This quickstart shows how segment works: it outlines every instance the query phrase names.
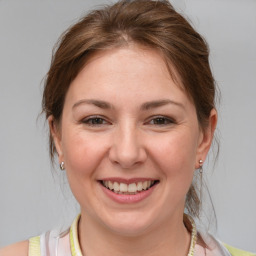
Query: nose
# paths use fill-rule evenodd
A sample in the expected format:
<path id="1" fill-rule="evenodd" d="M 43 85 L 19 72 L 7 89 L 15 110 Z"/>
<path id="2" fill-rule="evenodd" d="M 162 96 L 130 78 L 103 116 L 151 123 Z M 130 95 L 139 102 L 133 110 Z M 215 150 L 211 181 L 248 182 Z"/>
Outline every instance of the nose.
<path id="1" fill-rule="evenodd" d="M 134 127 L 128 125 L 125 127 L 118 127 L 113 135 L 113 141 L 109 153 L 109 158 L 111 162 L 118 165 L 123 169 L 129 169 L 134 167 L 146 161 L 147 155 L 143 142 L 142 137 L 140 137 L 139 131 Z"/>

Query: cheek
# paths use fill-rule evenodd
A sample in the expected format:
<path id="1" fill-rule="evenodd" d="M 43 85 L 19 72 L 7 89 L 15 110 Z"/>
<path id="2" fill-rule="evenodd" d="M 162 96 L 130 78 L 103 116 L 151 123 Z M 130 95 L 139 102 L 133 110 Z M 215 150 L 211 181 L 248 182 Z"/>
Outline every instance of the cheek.
<path id="1" fill-rule="evenodd" d="M 196 135 L 192 136 L 191 132 L 174 132 L 167 135 L 163 135 L 164 137 L 156 139 L 155 141 L 152 141 L 152 145 L 155 145 L 154 149 L 151 153 L 155 161 L 163 175 L 173 184 L 178 184 L 182 187 L 183 186 L 190 186 L 193 177 L 196 155 L 197 150 L 197 146 Z"/>
<path id="2" fill-rule="evenodd" d="M 81 180 L 82 177 L 87 177 L 93 178 L 95 170 L 100 163 L 103 157 L 107 147 L 104 147 L 103 143 L 99 143 L 99 139 L 95 138 L 93 134 L 87 134 L 81 130 L 74 130 L 69 132 L 64 133 L 62 138 L 63 140 L 62 146 L 63 148 L 63 154 L 67 173 L 70 179 L 74 177 L 78 179 L 79 183 L 88 179 Z"/>
<path id="3" fill-rule="evenodd" d="M 99 136 L 95 136 L 92 134 L 88 134 L 81 130 L 76 131 L 75 130 L 63 132 L 62 141 L 63 153 L 65 164 L 67 177 L 69 184 L 74 196 L 82 207 L 88 210 L 90 210 L 86 208 L 93 203 L 94 196 L 92 196 L 95 191 L 95 186 L 97 186 L 97 170 L 103 159 L 106 151 L 106 146 L 103 145 L 105 144 L 101 139 L 101 144 Z"/>

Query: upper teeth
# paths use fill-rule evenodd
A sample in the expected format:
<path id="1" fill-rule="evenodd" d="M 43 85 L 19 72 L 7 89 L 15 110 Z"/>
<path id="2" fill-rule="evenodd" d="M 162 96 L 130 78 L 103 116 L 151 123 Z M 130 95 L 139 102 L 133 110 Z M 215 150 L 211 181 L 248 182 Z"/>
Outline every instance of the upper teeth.
<path id="1" fill-rule="evenodd" d="M 153 181 L 146 181 L 134 183 L 129 184 L 116 182 L 108 181 L 103 181 L 103 185 L 111 190 L 114 190 L 114 192 L 129 192 L 131 193 L 139 191 L 146 190 L 155 182 Z"/>

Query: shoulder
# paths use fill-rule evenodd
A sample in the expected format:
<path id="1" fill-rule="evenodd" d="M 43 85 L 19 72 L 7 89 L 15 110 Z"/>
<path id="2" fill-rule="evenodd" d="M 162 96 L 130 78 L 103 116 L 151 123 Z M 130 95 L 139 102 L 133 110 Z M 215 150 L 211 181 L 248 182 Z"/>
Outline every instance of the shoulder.
<path id="1" fill-rule="evenodd" d="M 223 245 L 228 249 L 228 250 L 232 256 L 256 256 L 256 254 L 254 253 L 249 252 L 238 249 L 226 244 Z"/>
<path id="2" fill-rule="evenodd" d="M 25 241 L 19 242 L 8 246 L 0 249 L 0 256 L 18 256 L 16 255 L 23 256 L 28 256 L 29 245 L 29 241 L 27 240 Z"/>
<path id="3" fill-rule="evenodd" d="M 230 256 L 256 256 L 256 253 L 253 253 L 242 250 L 236 248 L 226 244 L 222 242 L 217 239 L 212 235 L 208 233 L 204 232 L 205 233 L 199 233 L 200 239 L 202 239 L 202 240 L 207 248 L 212 254 L 209 255 L 213 255 Z"/>

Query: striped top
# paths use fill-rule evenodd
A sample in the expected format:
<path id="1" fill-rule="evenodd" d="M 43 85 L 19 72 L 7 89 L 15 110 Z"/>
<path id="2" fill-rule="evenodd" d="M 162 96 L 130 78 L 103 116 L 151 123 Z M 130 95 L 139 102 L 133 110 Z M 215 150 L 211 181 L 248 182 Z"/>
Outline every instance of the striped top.
<path id="1" fill-rule="evenodd" d="M 80 248 L 77 229 L 80 216 L 80 214 L 74 221 L 71 226 L 67 231 L 60 233 L 57 231 L 49 231 L 39 236 L 34 237 L 29 240 L 29 256 L 83 256 Z M 256 256 L 256 254 L 243 251 L 222 243 L 216 239 L 212 235 L 206 234 L 200 234 L 200 235 L 206 244 L 208 248 L 205 248 L 197 244 L 196 243 L 194 256 L 252 256 Z"/>

